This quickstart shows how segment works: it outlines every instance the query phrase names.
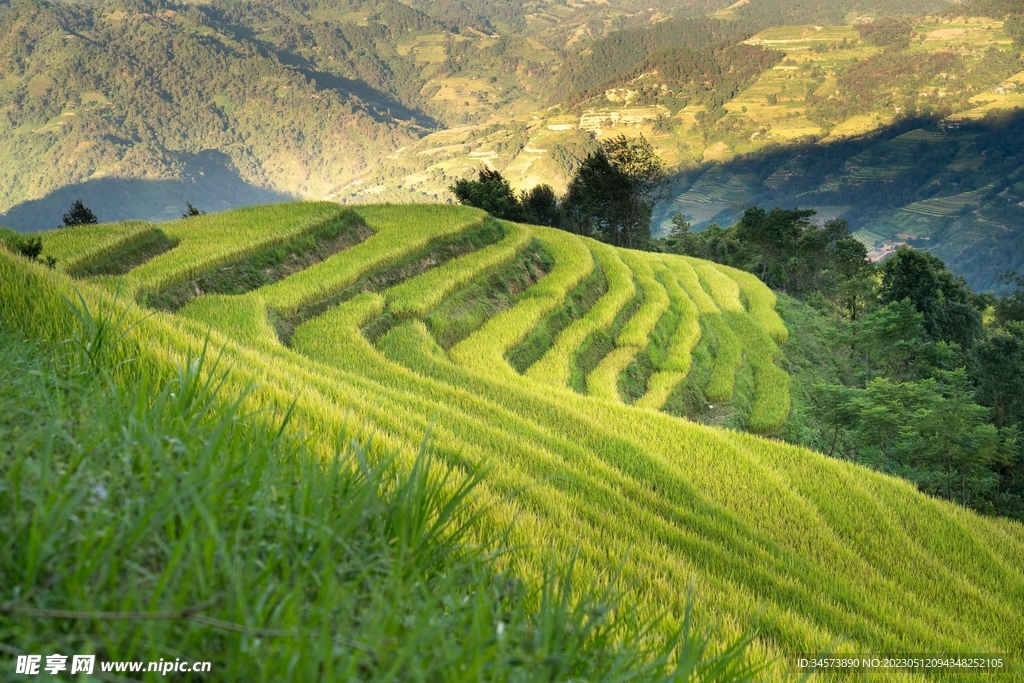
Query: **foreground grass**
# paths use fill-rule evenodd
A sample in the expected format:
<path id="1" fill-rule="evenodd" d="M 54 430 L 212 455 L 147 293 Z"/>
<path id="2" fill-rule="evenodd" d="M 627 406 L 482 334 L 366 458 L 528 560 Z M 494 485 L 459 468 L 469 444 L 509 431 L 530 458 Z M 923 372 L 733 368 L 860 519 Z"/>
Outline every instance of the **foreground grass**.
<path id="1" fill-rule="evenodd" d="M 744 680 L 741 645 L 719 658 L 704 657 L 707 640 L 685 627 L 672 638 L 648 638 L 652 625 L 643 627 L 618 608 L 614 594 L 573 582 L 571 565 L 546 573 L 540 585 L 530 587 L 499 569 L 500 554 L 468 544 L 467 533 L 474 519 L 467 502 L 477 479 L 444 476 L 423 447 L 410 472 L 354 443 L 339 443 L 335 459 L 325 463 L 298 437 L 239 410 L 240 403 L 222 395 L 198 359 L 161 384 L 149 383 L 136 367 L 131 390 L 111 381 L 111 368 L 89 353 L 114 339 L 84 311 L 85 328 L 56 354 L 19 339 L 0 324 L 0 477 L 0 523 L 6 531 L 0 563 L 0 639 L 5 653 L 94 653 L 101 660 L 211 660 L 211 680 L 602 680 L 676 680 L 699 679 Z"/>

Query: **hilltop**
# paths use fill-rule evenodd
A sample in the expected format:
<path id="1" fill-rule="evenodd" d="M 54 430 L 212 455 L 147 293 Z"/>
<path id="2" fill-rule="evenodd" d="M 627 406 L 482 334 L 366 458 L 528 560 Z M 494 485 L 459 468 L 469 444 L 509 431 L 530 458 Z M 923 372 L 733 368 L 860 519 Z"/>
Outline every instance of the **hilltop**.
<path id="1" fill-rule="evenodd" d="M 984 517 L 921 494 L 907 482 L 768 438 L 683 420 L 671 413 L 696 382 L 705 396 L 732 403 L 749 431 L 773 432 L 789 419 L 789 376 L 775 363 L 791 334 L 775 311 L 775 295 L 749 273 L 693 258 L 620 249 L 556 230 L 499 221 L 467 207 L 301 203 L 256 207 L 156 225 L 142 222 L 74 228 L 43 234 L 44 254 L 58 259 L 55 271 L 0 250 L 0 317 L 19 333 L 53 344 L 74 335 L 78 323 L 62 296 L 123 321 L 128 331 L 114 358 L 131 358 L 166 375 L 212 347 L 222 360 L 224 391 L 243 396 L 243 408 L 290 419 L 287 428 L 330 456 L 341 433 L 412 462 L 426 432 L 440 461 L 456 471 L 482 464 L 487 470 L 474 502 L 481 514 L 473 529 L 481 539 L 511 531 L 517 572 L 533 579 L 544 556 L 576 561 L 580 576 L 609 575 L 622 567 L 621 583 L 641 616 L 667 610 L 670 624 L 682 619 L 689 584 L 720 643 L 755 628 L 752 657 L 769 665 L 768 677 L 782 678 L 787 652 L 1021 652 L 1024 532 L 1018 523 Z"/>

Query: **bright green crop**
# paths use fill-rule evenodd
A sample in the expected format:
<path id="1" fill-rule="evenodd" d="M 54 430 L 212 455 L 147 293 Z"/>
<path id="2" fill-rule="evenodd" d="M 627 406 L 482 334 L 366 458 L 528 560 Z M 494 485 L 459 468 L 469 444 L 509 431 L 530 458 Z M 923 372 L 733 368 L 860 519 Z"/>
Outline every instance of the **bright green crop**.
<path id="1" fill-rule="evenodd" d="M 659 272 L 672 306 L 679 312 L 680 322 L 670 340 L 669 351 L 661 369 L 675 371 L 685 375 L 689 371 L 692 351 L 699 341 L 701 332 L 698 310 L 679 283 L 678 272 L 670 263 Z"/>
<path id="2" fill-rule="evenodd" d="M 44 249 L 42 254 L 57 259 L 57 268 L 65 272 L 71 272 L 86 261 L 99 260 L 146 233 L 157 229 L 154 224 L 143 221 L 126 221 L 128 222 L 74 226 L 62 228 L 42 233 Z"/>
<path id="3" fill-rule="evenodd" d="M 655 276 L 652 265 L 657 262 L 652 255 L 628 250 L 622 250 L 623 259 L 631 268 L 643 290 L 645 300 L 639 309 L 624 326 L 616 339 L 616 345 L 621 347 L 630 346 L 642 348 L 647 346 L 649 336 L 660 318 L 669 308 L 669 299 L 664 287 Z"/>
<path id="4" fill-rule="evenodd" d="M 572 357 L 590 334 L 610 326 L 618 313 L 635 295 L 635 287 L 632 273 L 627 265 L 623 262 L 617 249 L 592 240 L 586 240 L 587 245 L 603 269 L 607 280 L 608 290 L 583 317 L 575 321 L 564 329 L 544 356 L 526 371 L 526 376 L 537 381 L 563 387 L 568 385 L 570 374 L 570 364 Z"/>
<path id="5" fill-rule="evenodd" d="M 789 378 L 775 363 L 784 333 L 770 291 L 752 276 L 684 257 L 624 251 L 545 227 L 511 226 L 503 240 L 378 292 L 365 292 L 324 310 L 296 328 L 289 347 L 278 341 L 275 316 L 315 303 L 439 240 L 465 233 L 485 217 L 462 207 L 361 207 L 349 215 L 334 205 L 302 204 L 274 209 L 282 224 L 260 230 L 246 228 L 243 212 L 167 225 L 180 245 L 123 278 L 139 287 L 186 279 L 191 273 L 307 231 L 324 220 L 364 220 L 375 234 L 364 242 L 265 288 L 235 297 L 198 297 L 176 315 L 148 312 L 108 291 L 0 251 L 0 317 L 23 334 L 56 342 L 73 337 L 80 326 L 60 297 L 74 298 L 76 286 L 89 306 L 137 324 L 108 353 L 171 373 L 177 363 L 209 346 L 221 356 L 225 390 L 243 396 L 241 409 L 289 419 L 288 427 L 329 458 L 340 435 L 398 450 L 409 464 L 428 429 L 435 454 L 453 470 L 482 464 L 488 472 L 475 500 L 480 540 L 507 533 L 517 552 L 506 559 L 523 576 L 534 576 L 542 558 L 576 559 L 581 576 L 607 575 L 621 567 L 621 584 L 640 619 L 667 609 L 669 626 L 680 620 L 691 583 L 719 640 L 758 628 L 753 652 L 769 666 L 762 679 L 785 680 L 784 654 L 794 652 L 1022 652 L 1024 642 L 1024 529 L 922 495 L 903 481 L 812 452 L 744 433 L 703 426 L 657 411 L 689 372 L 698 340 L 713 352 L 706 395 L 717 402 L 732 396 L 737 369 L 748 366 L 754 383 L 749 428 L 771 432 L 786 421 L 789 410 Z M 446 297 L 504 264 L 535 238 L 555 265 L 503 310 L 446 353 L 419 317 Z M 593 271 L 596 259 L 608 277 L 608 292 L 559 335 L 551 349 L 523 376 L 510 367 L 504 355 Z M 644 303 L 623 328 L 618 345 L 588 377 L 588 397 L 566 387 L 569 360 L 589 334 L 606 329 L 634 295 L 633 278 L 644 288 Z M 643 350 L 663 313 L 670 309 L 679 316 L 665 355 L 635 407 L 622 404 L 617 387 L 621 371 Z M 372 344 L 361 327 L 391 315 L 392 325 Z M 200 249 L 206 227 L 219 236 L 209 255 Z M 86 258 L 69 247 L 64 258 Z"/>
<path id="6" fill-rule="evenodd" d="M 389 308 L 397 317 L 424 316 L 439 304 L 449 294 L 481 275 L 509 261 L 528 244 L 533 237 L 527 228 L 506 222 L 506 236 L 498 243 L 452 261 L 388 290 L 386 295 Z"/>
<path id="7" fill-rule="evenodd" d="M 746 301 L 749 314 L 777 343 L 784 344 L 788 339 L 789 332 L 775 308 L 776 304 L 776 298 L 773 292 L 768 288 L 753 274 L 726 266 L 715 264 L 716 268 L 736 281 Z"/>

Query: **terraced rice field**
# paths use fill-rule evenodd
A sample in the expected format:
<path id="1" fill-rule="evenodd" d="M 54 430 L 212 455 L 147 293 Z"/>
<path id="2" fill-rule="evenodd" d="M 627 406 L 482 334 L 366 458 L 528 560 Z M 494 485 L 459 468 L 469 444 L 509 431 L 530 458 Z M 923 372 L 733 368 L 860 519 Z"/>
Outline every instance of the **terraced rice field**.
<path id="1" fill-rule="evenodd" d="M 932 217 L 941 217 L 950 215 L 960 212 L 965 206 L 972 205 L 976 206 L 980 204 L 986 192 L 991 189 L 991 185 L 979 189 L 947 197 L 935 198 L 907 205 L 901 210 Z"/>
<path id="2" fill-rule="evenodd" d="M 117 354 L 170 372 L 208 347 L 217 348 L 227 390 L 244 391 L 246 409 L 285 415 L 330 457 L 342 433 L 412 458 L 426 432 L 439 459 L 454 469 L 484 461 L 488 472 L 478 497 L 481 538 L 509 532 L 517 553 L 508 558 L 524 576 L 534 576 L 542 556 L 577 557 L 578 572 L 611 576 L 620 568 L 622 585 L 641 616 L 667 612 L 669 626 L 682 619 L 688 587 L 693 584 L 701 617 L 721 640 L 754 630 L 753 656 L 766 664 L 764 679 L 786 679 L 786 652 L 1024 652 L 1024 528 L 923 496 L 905 482 L 812 452 L 741 432 L 710 428 L 659 410 L 690 373 L 710 371 L 706 395 L 728 399 L 738 370 L 749 367 L 755 388 L 747 426 L 770 433 L 788 419 L 790 378 L 773 363 L 789 334 L 774 309 L 774 296 L 752 275 L 694 259 L 617 249 L 553 229 L 502 223 L 496 236 L 492 219 L 473 209 L 448 206 L 367 206 L 351 213 L 327 202 L 261 207 L 161 225 L 176 246 L 121 276 L 73 280 L 64 270 L 111 254 L 112 245 L 143 229 L 139 225 L 103 226 L 44 235 L 44 250 L 62 254 L 56 271 L 0 251 L 0 317 L 30 337 L 59 341 L 72 335 L 77 322 L 63 299 L 81 296 L 94 312 L 108 311 L 133 324 Z M 340 220 L 368 227 L 370 237 L 303 270 L 243 293 L 199 296 L 175 313 L 147 310 L 135 300 L 205 272 L 228 273 L 232 264 L 269 247 L 280 247 Z M 560 327 L 536 361 L 520 371 L 508 362 L 509 353 L 584 285 L 607 283 L 599 298 Z M 641 357 L 653 364 L 643 395 L 631 406 L 619 389 L 622 371 Z M 439 310 L 461 312 L 462 336 L 446 350 L 435 335 Z M 585 393 L 571 379 L 586 364 Z M 666 332 L 663 348 L 652 348 L 655 333 Z"/>
<path id="3" fill-rule="evenodd" d="M 745 202 L 752 193 L 756 191 L 757 178 L 740 174 L 731 175 L 723 173 L 715 166 L 703 174 L 687 191 L 675 197 L 666 213 L 670 215 L 676 212 L 683 213 L 696 227 L 705 227 L 717 216 L 732 205 Z"/>

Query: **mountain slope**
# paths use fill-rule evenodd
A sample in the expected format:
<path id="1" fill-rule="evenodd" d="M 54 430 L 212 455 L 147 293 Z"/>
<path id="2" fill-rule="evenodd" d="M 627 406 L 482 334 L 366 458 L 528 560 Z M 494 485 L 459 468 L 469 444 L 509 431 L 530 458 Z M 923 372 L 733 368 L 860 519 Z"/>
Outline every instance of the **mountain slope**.
<path id="1" fill-rule="evenodd" d="M 593 78 L 586 76 L 587 54 L 569 58 L 565 72 L 581 75 L 581 96 L 530 121 L 432 133 L 388 165 L 388 176 L 402 178 L 402 190 L 388 185 L 384 174 L 374 179 L 384 198 L 395 199 L 422 192 L 443 196 L 443 186 L 487 163 L 522 188 L 545 182 L 563 190 L 578 160 L 593 148 L 593 139 L 644 134 L 676 173 L 675 198 L 657 208 L 656 221 L 666 228 L 673 212 L 681 212 L 699 228 L 715 221 L 728 226 L 749 204 L 817 208 L 822 218 L 844 217 L 878 255 L 900 242 L 935 251 L 977 289 L 990 289 L 1001 271 L 1024 266 L 1020 235 L 1020 153 L 1016 144 L 1024 86 L 1024 67 L 1009 18 L 932 16 L 907 25 L 900 44 L 881 46 L 871 32 L 851 26 L 778 26 L 760 32 L 739 43 L 662 50 L 647 57 L 643 41 L 595 43 Z M 595 67 L 606 62 L 624 65 L 614 78 L 605 77 L 617 69 Z M 358 192 L 345 199 L 359 202 Z M 608 55 L 597 48 L 608 43 Z"/>
<path id="2" fill-rule="evenodd" d="M 547 182 L 559 192 L 598 139 L 645 134 L 675 174 L 675 201 L 660 205 L 655 221 L 664 227 L 676 210 L 700 225 L 730 222 L 748 204 L 811 206 L 823 217 L 844 217 L 879 257 L 901 242 L 935 251 L 978 290 L 992 288 L 1000 271 L 1023 267 L 1018 151 L 999 140 L 1015 119 L 1000 115 L 1024 104 L 1024 66 L 1020 53 L 1024 22 L 1012 1 L 975 2 L 953 8 L 930 0 L 900 2 L 788 3 L 760 0 L 728 6 L 723 2 L 586 4 L 457 2 L 303 2 L 171 4 L 155 0 L 49 3 L 41 1 L 0 5 L 0 213 L 0 222 L 24 231 L 52 227 L 75 199 L 82 199 L 103 219 L 176 219 L 188 201 L 206 211 L 299 197 L 353 202 L 446 200 L 449 185 L 486 165 L 499 170 L 520 190 Z M 878 34 L 867 20 L 889 15 L 917 15 Z M 921 131 L 891 143 L 912 125 Z"/>
<path id="3" fill-rule="evenodd" d="M 366 206 L 353 213 L 326 203 L 255 208 L 161 225 L 175 247 L 122 275 L 75 282 L 61 271 L 127 248 L 145 226 L 70 229 L 46 234 L 44 251 L 61 259 L 55 272 L 0 251 L 0 316 L 25 333 L 56 340 L 70 335 L 74 322 L 60 298 L 78 287 L 90 306 L 139 321 L 119 355 L 167 368 L 210 343 L 222 350 L 229 391 L 257 382 L 245 405 L 278 414 L 294 409 L 292 422 L 329 453 L 341 431 L 412 453 L 426 429 L 449 466 L 483 461 L 489 469 L 480 503 L 486 506 L 480 534 L 498 533 L 514 520 L 514 541 L 524 544 L 518 564 L 528 573 L 547 552 L 566 558 L 578 550 L 580 571 L 606 574 L 619 566 L 644 615 L 663 608 L 680 618 L 690 581 L 723 638 L 758 624 L 756 651 L 781 678 L 785 653 L 824 651 L 845 635 L 840 652 L 1019 652 L 1022 648 L 1024 530 L 1020 525 L 987 518 L 921 495 L 907 483 L 805 450 L 741 433 L 701 426 L 649 408 L 628 405 L 615 379 L 636 356 L 649 351 L 660 321 L 670 315 L 677 325 L 658 368 L 671 381 L 708 369 L 721 378 L 722 392 L 732 391 L 738 368 L 751 367 L 755 390 L 751 411 L 768 427 L 786 416 L 787 386 L 773 362 L 786 335 L 770 292 L 750 276 L 696 260 L 615 249 L 551 229 L 494 222 L 473 209 L 439 206 Z M 507 355 L 597 272 L 605 277 L 604 293 L 572 314 L 541 357 L 547 370 L 521 373 L 508 363 Z M 293 260 L 290 249 L 362 223 L 364 240 L 318 262 Z M 228 278 L 247 260 L 269 249 L 285 264 L 249 286 Z M 184 282 L 200 296 L 150 315 L 131 301 L 138 295 L 147 301 Z M 586 388 L 570 388 L 588 342 L 604 332 L 612 344 L 587 375 Z"/>
<path id="4" fill-rule="evenodd" d="M 956 4 L 947 0 L 752 0 L 744 3 L 736 3 L 725 14 L 731 17 L 760 23 L 762 26 L 775 25 L 812 24 L 836 24 L 857 16 L 877 17 L 882 16 L 911 16 L 945 10 Z"/>
<path id="5" fill-rule="evenodd" d="M 0 131 L 5 152 L 0 162 L 0 209 L 6 210 L 19 201 L 37 198 L 60 187 L 102 177 L 149 180 L 180 180 L 192 156 L 207 150 L 222 150 L 245 182 L 289 193 L 322 195 L 363 172 L 372 159 L 416 137 L 411 129 L 379 114 L 373 105 L 350 91 L 328 87 L 285 65 L 274 55 L 263 56 L 257 44 L 225 34 L 211 16 L 216 10 L 191 5 L 174 9 L 145 5 L 134 9 L 105 4 L 21 3 L 0 10 L 0 98 L 5 112 Z"/>
<path id="6" fill-rule="evenodd" d="M 6 114 L 0 120 L 0 213 L 18 207 L 7 221 L 22 230 L 52 226 L 60 219 L 57 189 L 93 199 L 91 207 L 107 220 L 119 217 L 167 220 L 178 216 L 186 200 L 212 211 L 284 195 L 322 198 L 349 187 L 358 191 L 387 158 L 431 129 L 488 120 L 495 111 L 525 113 L 541 102 L 535 92 L 571 43 L 656 17 L 675 2 L 568 7 L 544 1 L 528 8 L 518 4 L 423 2 L 414 7 L 393 0 L 296 3 L 286 0 L 252 4 L 224 1 L 185 5 L 157 0 L 115 0 L 63 2 L 0 3 L 0 106 Z M 107 199 L 111 186 L 93 182 L 100 179 L 126 180 L 129 193 L 147 197 Z M 224 154 L 228 163 L 212 177 L 196 158 Z"/>

